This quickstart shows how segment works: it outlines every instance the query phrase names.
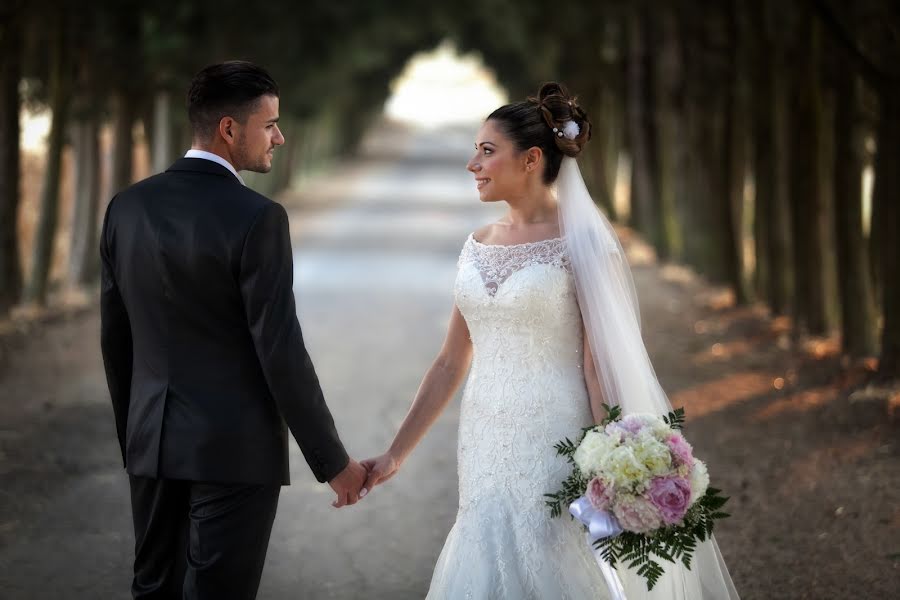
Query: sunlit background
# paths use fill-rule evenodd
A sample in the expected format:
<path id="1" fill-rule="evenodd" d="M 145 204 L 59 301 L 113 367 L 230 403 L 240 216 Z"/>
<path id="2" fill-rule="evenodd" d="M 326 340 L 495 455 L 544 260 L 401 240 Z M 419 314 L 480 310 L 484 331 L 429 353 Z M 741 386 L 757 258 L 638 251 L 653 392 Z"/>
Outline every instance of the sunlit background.
<path id="1" fill-rule="evenodd" d="M 420 53 L 412 57 L 406 67 L 391 85 L 392 95 L 385 105 L 385 115 L 394 120 L 426 128 L 436 128 L 449 125 L 474 123 L 483 119 L 494 109 L 507 102 L 507 95 L 499 86 L 493 73 L 487 69 L 478 56 L 473 53 L 461 56 L 452 43 L 446 41 L 432 51 Z"/>

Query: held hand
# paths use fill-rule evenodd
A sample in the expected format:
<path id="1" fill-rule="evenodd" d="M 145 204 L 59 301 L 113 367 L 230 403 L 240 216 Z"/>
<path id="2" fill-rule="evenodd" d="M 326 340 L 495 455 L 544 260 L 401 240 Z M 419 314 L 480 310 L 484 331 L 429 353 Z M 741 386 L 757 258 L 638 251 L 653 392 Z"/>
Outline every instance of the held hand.
<path id="1" fill-rule="evenodd" d="M 364 485 L 364 490 L 366 493 L 376 486 L 388 480 L 395 475 L 400 465 L 400 464 L 389 451 L 380 456 L 362 461 L 362 464 L 368 472 L 368 477 Z"/>
<path id="2" fill-rule="evenodd" d="M 355 460 L 351 459 L 345 469 L 332 479 L 329 484 L 337 495 L 337 499 L 331 504 L 336 508 L 354 504 L 365 495 L 365 491 L 360 491 L 366 479 L 368 470 Z"/>

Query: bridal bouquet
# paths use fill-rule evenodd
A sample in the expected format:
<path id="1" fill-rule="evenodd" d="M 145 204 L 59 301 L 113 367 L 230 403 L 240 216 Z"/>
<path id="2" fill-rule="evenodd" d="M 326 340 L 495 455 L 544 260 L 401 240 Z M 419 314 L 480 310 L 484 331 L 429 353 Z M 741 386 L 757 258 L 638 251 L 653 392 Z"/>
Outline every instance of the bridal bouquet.
<path id="1" fill-rule="evenodd" d="M 692 448 L 679 431 L 684 423 L 684 410 L 680 408 L 663 417 L 647 414 L 632 414 L 622 417 L 619 407 L 607 407 L 608 417 L 602 424 L 584 429 L 578 444 L 566 439 L 555 446 L 559 455 L 566 456 L 574 468 L 560 490 L 547 496 L 552 516 L 561 516 L 563 505 L 587 527 L 592 544 L 599 550 L 603 560 L 613 567 L 620 561 L 637 570 L 651 590 L 664 571 L 657 559 L 672 561 L 680 560 L 689 570 L 696 545 L 711 536 L 715 520 L 729 516 L 720 510 L 727 500 L 718 489 L 710 487 L 707 468 L 703 462 L 693 457 Z"/>

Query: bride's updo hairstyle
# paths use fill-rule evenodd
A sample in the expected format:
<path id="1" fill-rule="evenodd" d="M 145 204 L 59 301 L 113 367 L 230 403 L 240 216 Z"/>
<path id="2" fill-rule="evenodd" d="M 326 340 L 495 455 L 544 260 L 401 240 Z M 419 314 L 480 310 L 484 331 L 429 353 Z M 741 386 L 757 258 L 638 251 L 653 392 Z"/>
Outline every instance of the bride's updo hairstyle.
<path id="1" fill-rule="evenodd" d="M 531 97 L 524 101 L 508 104 L 497 109 L 488 116 L 487 120 L 494 121 L 520 152 L 536 146 L 541 149 L 545 158 L 543 182 L 549 185 L 556 180 L 564 156 L 577 157 L 591 136 L 591 124 L 585 112 L 562 84 L 552 82 L 543 84 L 536 98 Z"/>

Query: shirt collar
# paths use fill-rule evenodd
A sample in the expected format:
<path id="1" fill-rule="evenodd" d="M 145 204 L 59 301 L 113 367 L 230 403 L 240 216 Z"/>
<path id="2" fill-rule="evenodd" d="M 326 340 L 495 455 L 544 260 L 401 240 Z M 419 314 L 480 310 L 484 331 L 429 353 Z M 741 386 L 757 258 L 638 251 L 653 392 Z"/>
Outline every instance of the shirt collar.
<path id="1" fill-rule="evenodd" d="M 184 158 L 196 158 L 208 160 L 219 164 L 227 168 L 238 180 L 242 185 L 246 185 L 241 177 L 232 165 L 224 158 L 216 154 L 207 151 L 196 149 L 191 149 L 186 152 Z"/>

